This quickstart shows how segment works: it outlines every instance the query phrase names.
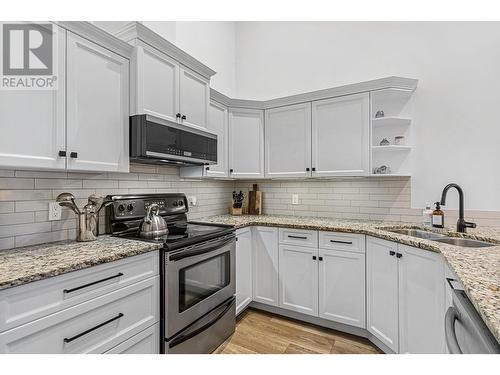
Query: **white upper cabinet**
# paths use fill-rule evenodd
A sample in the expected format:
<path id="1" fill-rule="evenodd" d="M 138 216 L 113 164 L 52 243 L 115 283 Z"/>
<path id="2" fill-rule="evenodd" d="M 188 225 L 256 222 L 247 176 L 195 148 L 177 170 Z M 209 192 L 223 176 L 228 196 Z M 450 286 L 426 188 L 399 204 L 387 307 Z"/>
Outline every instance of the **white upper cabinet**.
<path id="1" fill-rule="evenodd" d="M 53 44 L 58 50 L 56 63 L 54 67 L 53 75 L 57 76 L 57 88 L 53 90 L 10 90 L 4 89 L 0 90 L 0 167 L 29 168 L 65 169 L 66 157 L 59 157 L 59 151 L 65 151 L 65 49 L 66 30 L 53 25 Z"/>
<path id="2" fill-rule="evenodd" d="M 230 177 L 237 178 L 264 178 L 264 118 L 262 110 L 229 108 L 229 159 Z"/>
<path id="3" fill-rule="evenodd" d="M 156 49 L 141 41 L 138 41 L 134 53 L 134 71 L 131 94 L 131 114 L 150 114 L 168 120 L 178 122 L 191 127 L 206 129 L 208 124 L 208 117 L 210 97 L 209 86 L 209 80 L 189 69 L 182 66 L 179 62 Z"/>
<path id="4" fill-rule="evenodd" d="M 207 130 L 208 132 L 217 134 L 217 164 L 205 167 L 205 175 L 209 177 L 227 177 L 229 172 L 228 163 L 228 112 L 227 108 L 215 102 L 211 102 L 209 109 L 209 118 Z"/>
<path id="5" fill-rule="evenodd" d="M 173 121 L 177 121 L 176 113 L 179 113 L 179 100 L 178 96 L 179 88 L 179 67 L 177 63 L 169 57 L 154 49 L 139 45 L 134 52 L 134 56 L 133 60 L 136 64 L 134 85 L 132 85 L 131 96 L 131 105 L 132 109 L 131 114 L 148 114 L 168 120 Z"/>
<path id="6" fill-rule="evenodd" d="M 360 176 L 369 174 L 369 130 L 370 124 L 369 93 L 351 95 L 312 102 L 312 177 L 331 176 Z"/>
<path id="7" fill-rule="evenodd" d="M 391 349 L 397 353 L 399 349 L 398 285 L 398 275 L 397 244 L 395 243 L 371 237 L 367 237 L 366 242 L 366 253 L 367 317 L 367 329 L 371 333 Z"/>
<path id="8" fill-rule="evenodd" d="M 440 254 L 404 245 L 398 244 L 398 250 L 401 255 L 399 259 L 399 302 L 400 348 L 400 353 L 444 354 L 446 350 L 444 327 L 444 310 L 445 298 L 443 258 Z"/>
<path id="9" fill-rule="evenodd" d="M 279 245 L 279 306 L 294 311 L 314 316 L 318 316 L 318 248 L 303 247 L 291 245 Z"/>
<path id="10" fill-rule="evenodd" d="M 307 177 L 311 175 L 311 103 L 306 103 L 289 106 L 270 109 L 265 111 L 265 176 L 270 178 L 275 177 Z"/>
<path id="11" fill-rule="evenodd" d="M 253 227 L 253 234 L 254 243 L 253 252 L 253 300 L 262 303 L 274 306 L 278 305 L 278 240 L 278 229 L 267 227 Z"/>
<path id="12" fill-rule="evenodd" d="M 180 70 L 180 101 L 179 99 L 180 106 L 181 122 L 186 125 L 205 129 L 207 127 L 208 119 L 208 111 L 210 99 L 209 86 L 209 81 L 198 74 L 185 68 L 181 67 Z"/>
<path id="13" fill-rule="evenodd" d="M 75 170 L 127 172 L 129 168 L 128 134 L 129 94 L 129 63 L 127 59 L 68 31 L 67 40 L 67 150 L 68 169 Z"/>

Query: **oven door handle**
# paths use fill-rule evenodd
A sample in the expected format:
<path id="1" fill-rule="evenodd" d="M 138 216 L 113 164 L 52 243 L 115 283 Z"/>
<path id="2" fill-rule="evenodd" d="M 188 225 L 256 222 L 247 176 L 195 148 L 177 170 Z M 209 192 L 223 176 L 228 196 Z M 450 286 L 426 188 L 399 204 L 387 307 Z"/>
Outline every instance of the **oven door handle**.
<path id="1" fill-rule="evenodd" d="M 223 308 L 222 312 L 219 314 L 212 320 L 200 327 L 192 331 L 179 336 L 173 340 L 169 344 L 169 348 L 172 348 L 196 336 L 200 333 L 206 330 L 212 326 L 220 320 L 231 308 L 235 301 L 232 297 L 229 301 L 219 307 L 219 308 Z"/>
<path id="2" fill-rule="evenodd" d="M 227 239 L 224 239 L 215 243 L 211 244 L 207 247 L 204 247 L 202 244 L 191 249 L 190 250 L 182 251 L 173 254 L 169 256 L 169 261 L 177 261 L 186 258 L 203 254 L 211 252 L 228 244 L 235 241 L 235 237 L 234 235 Z"/>

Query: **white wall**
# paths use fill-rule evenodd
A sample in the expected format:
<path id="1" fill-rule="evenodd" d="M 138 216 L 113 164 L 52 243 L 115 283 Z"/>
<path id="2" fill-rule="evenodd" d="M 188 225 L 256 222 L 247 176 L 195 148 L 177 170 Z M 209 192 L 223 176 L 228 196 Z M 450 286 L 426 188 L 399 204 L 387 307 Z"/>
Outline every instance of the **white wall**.
<path id="1" fill-rule="evenodd" d="M 267 99 L 393 75 L 420 79 L 414 99 L 414 125 L 415 142 L 414 157 L 415 167 L 412 180 L 412 207 L 422 207 L 425 201 L 438 201 L 442 188 L 449 182 L 457 182 L 465 189 L 466 208 L 478 210 L 500 210 L 500 95 L 500 75 L 498 71 L 500 64 L 500 23 L 390 22 L 240 22 L 236 27 L 236 97 L 248 99 Z M 447 208 L 456 207 L 456 193 L 450 192 Z"/>

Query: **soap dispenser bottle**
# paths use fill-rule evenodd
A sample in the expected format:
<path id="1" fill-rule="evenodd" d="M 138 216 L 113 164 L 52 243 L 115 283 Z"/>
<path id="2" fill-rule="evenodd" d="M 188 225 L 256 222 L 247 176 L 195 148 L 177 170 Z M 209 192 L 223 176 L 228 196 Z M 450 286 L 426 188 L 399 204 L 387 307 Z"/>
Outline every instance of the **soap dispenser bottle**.
<path id="1" fill-rule="evenodd" d="M 440 202 L 435 202 L 435 209 L 432 214 L 432 226 L 435 227 L 440 228 L 444 228 L 444 213 L 441 209 Z"/>
<path id="2" fill-rule="evenodd" d="M 422 213 L 422 225 L 427 228 L 432 226 L 432 219 L 433 211 L 431 208 L 431 203 L 429 202 L 427 202 L 425 208 Z"/>

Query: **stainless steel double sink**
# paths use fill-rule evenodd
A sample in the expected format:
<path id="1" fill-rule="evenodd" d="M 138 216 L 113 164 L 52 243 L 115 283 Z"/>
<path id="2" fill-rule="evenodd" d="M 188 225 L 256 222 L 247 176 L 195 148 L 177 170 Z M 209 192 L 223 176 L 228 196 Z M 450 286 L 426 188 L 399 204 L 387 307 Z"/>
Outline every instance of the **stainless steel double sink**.
<path id="1" fill-rule="evenodd" d="M 395 229 L 382 229 L 389 232 L 406 235 L 419 238 L 452 245 L 464 247 L 479 248 L 486 247 L 497 246 L 497 244 L 488 242 L 464 238 L 457 237 L 453 237 L 442 234 L 424 230 L 416 229 L 399 228 Z"/>

